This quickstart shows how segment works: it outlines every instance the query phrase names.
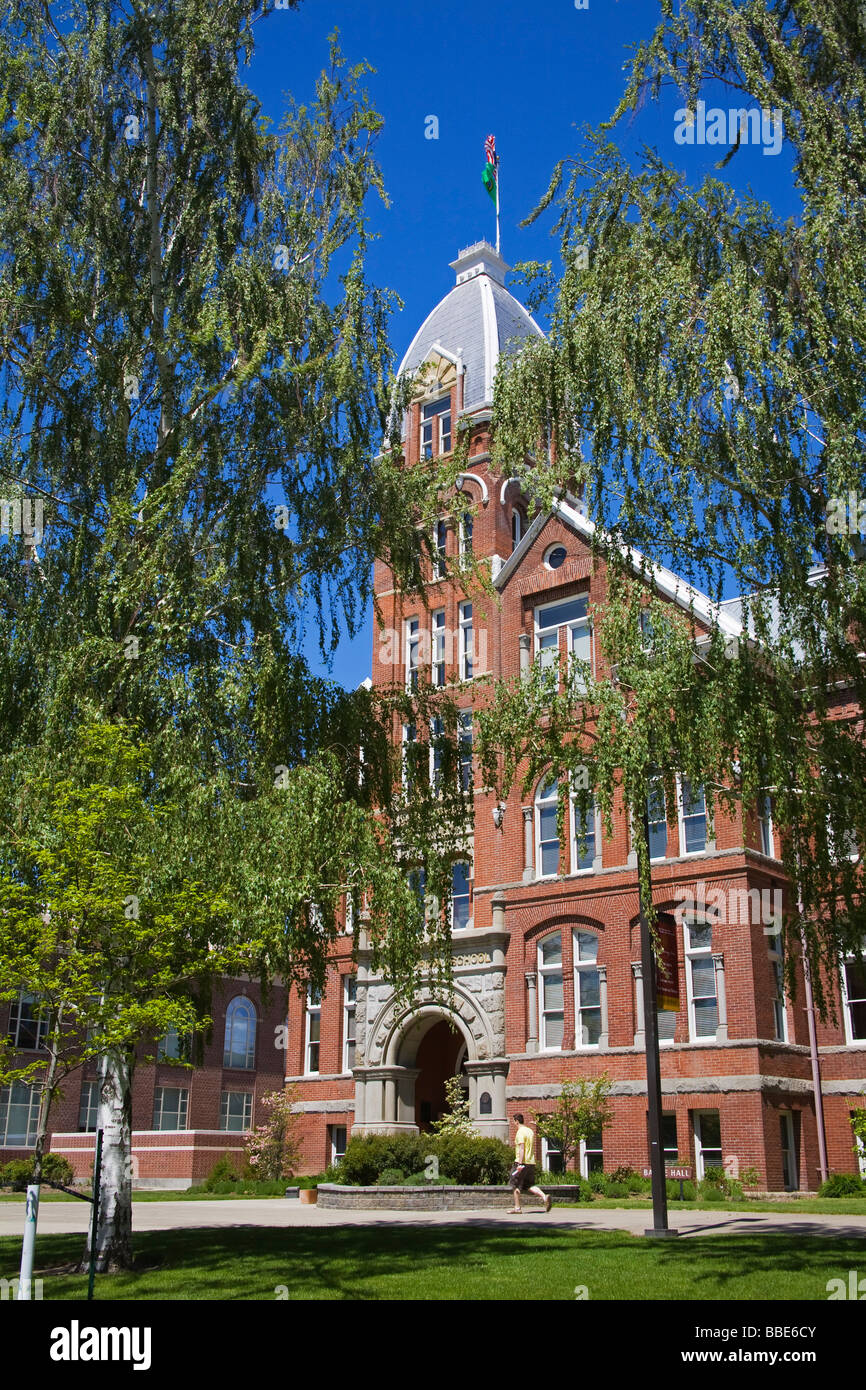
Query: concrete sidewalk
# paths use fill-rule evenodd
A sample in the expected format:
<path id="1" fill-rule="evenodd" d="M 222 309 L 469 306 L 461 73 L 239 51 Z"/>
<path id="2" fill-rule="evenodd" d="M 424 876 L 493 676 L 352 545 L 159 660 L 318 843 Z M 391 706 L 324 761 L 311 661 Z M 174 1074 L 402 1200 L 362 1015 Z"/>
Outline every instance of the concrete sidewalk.
<path id="1" fill-rule="evenodd" d="M 296 1199 L 252 1199 L 244 1200 L 133 1202 L 133 1226 L 135 1231 L 252 1226 L 270 1228 L 372 1226 L 499 1226 L 508 1228 L 553 1226 L 572 1230 L 622 1230 L 638 1236 L 653 1223 L 651 1210 L 555 1208 L 546 1216 L 540 1208 L 527 1207 L 519 1217 L 506 1211 L 460 1212 L 406 1212 L 331 1210 L 300 1204 Z M 806 1236 L 833 1235 L 866 1239 L 866 1210 L 862 1216 L 798 1214 L 790 1211 L 769 1212 L 669 1211 L 669 1225 L 683 1236 L 718 1234 L 769 1233 Z M 89 1203 L 72 1201 L 42 1204 L 38 1228 L 40 1234 L 85 1233 L 89 1219 Z M 0 1202 L 0 1235 L 22 1235 L 24 1204 Z"/>

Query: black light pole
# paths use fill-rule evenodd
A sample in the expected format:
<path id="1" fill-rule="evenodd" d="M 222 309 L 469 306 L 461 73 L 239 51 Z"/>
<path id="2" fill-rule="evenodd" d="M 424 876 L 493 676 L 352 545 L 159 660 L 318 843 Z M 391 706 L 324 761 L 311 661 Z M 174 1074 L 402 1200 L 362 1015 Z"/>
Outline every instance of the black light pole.
<path id="1" fill-rule="evenodd" d="M 650 1159 L 652 1174 L 653 1228 L 643 1231 L 646 1237 L 676 1237 L 679 1233 L 668 1226 L 667 1198 L 662 1135 L 662 1105 L 657 1010 L 657 968 L 647 914 L 651 901 L 651 880 L 647 885 L 647 902 L 644 895 L 644 883 L 639 881 L 639 915 L 640 927 L 649 1127 Z M 649 878 L 649 825 L 647 804 L 645 797 L 642 821 L 644 842 Z"/>

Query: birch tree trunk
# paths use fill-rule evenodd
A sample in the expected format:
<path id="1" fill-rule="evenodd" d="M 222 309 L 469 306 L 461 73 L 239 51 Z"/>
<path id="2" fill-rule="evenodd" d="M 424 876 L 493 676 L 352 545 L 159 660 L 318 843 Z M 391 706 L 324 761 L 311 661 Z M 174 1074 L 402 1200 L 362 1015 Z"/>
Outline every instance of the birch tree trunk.
<path id="1" fill-rule="evenodd" d="M 121 1048 L 112 1048 L 105 1054 L 102 1073 L 98 1124 L 103 1131 L 100 1204 L 96 1238 L 97 1246 L 96 1271 L 102 1273 L 132 1268 L 132 1213 L 131 1112 L 134 1053 Z M 90 1255 L 91 1235 L 89 1231 L 80 1269 L 86 1271 Z"/>

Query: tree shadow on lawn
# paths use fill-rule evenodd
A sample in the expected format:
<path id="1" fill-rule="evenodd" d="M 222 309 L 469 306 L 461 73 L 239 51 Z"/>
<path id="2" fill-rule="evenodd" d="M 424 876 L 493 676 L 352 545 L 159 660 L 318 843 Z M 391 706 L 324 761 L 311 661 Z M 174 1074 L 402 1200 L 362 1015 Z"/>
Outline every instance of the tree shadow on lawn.
<path id="1" fill-rule="evenodd" d="M 460 1297 L 460 1282 L 470 1273 L 483 1280 L 488 1267 L 495 1262 L 497 1278 L 503 1274 L 502 1261 L 514 1260 L 514 1276 L 518 1277 L 528 1256 L 569 1255 L 569 1233 L 451 1227 L 368 1225 L 363 1226 L 266 1228 L 255 1226 L 177 1229 L 138 1233 L 134 1238 L 136 1269 L 130 1273 L 97 1277 L 96 1299 L 239 1300 L 274 1300 L 277 1287 L 286 1286 L 289 1299 L 308 1298 L 367 1300 L 411 1298 L 413 1283 L 441 1269 L 443 1297 Z M 37 1265 L 61 1264 L 60 1251 L 69 1259 L 68 1237 L 49 1237 L 37 1256 Z M 81 1298 L 81 1276 L 52 1286 L 48 1297 L 63 1299 Z M 385 1291 L 375 1283 L 382 1276 L 399 1276 Z M 601 1233 L 602 1242 L 610 1242 L 610 1233 Z"/>
<path id="2" fill-rule="evenodd" d="M 771 1301 L 812 1298 L 823 1301 L 827 1299 L 826 1283 L 831 1278 L 843 1275 L 866 1256 L 866 1243 L 862 1229 L 853 1233 L 829 1232 L 825 1228 L 817 1234 L 809 1228 L 800 1234 L 767 1232 L 733 1233 L 726 1238 L 720 1234 L 691 1236 L 686 1240 L 646 1242 L 656 1246 L 659 1270 L 670 1270 L 683 1264 L 695 1264 L 689 1280 L 695 1287 L 695 1297 L 718 1299 L 754 1298 Z M 755 1277 L 767 1281 L 758 1293 L 738 1291 L 736 1285 Z M 717 1287 L 715 1293 L 701 1293 L 710 1283 Z M 804 1291 L 803 1280 L 808 1280 L 808 1290 L 814 1285 L 814 1292 Z M 792 1293 L 792 1278 L 797 1281 Z"/>

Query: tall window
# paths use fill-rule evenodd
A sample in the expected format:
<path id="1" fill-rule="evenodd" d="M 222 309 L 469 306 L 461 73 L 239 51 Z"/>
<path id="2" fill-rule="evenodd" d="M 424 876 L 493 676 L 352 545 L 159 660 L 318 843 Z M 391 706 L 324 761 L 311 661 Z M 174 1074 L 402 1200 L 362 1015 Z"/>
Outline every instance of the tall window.
<path id="1" fill-rule="evenodd" d="M 230 1002 L 226 1014 L 223 1067 L 228 1068 L 253 1070 L 255 1065 L 256 1016 L 255 1007 L 246 996 L 238 996 Z"/>
<path id="2" fill-rule="evenodd" d="M 37 1130 L 40 1101 L 40 1090 L 36 1087 L 19 1081 L 0 1088 L 0 1146 L 29 1147 L 35 1143 Z"/>
<path id="3" fill-rule="evenodd" d="M 588 1137 L 585 1141 L 581 1141 L 580 1152 L 580 1172 L 585 1179 L 595 1172 L 602 1172 L 604 1167 L 603 1150 L 603 1132 L 600 1130 Z"/>
<path id="4" fill-rule="evenodd" d="M 415 724 L 405 724 L 402 730 L 402 774 L 404 790 L 408 793 L 412 790 L 416 768 L 417 748 L 417 730 Z"/>
<path id="5" fill-rule="evenodd" d="M 697 1160 L 696 1177 L 702 1180 L 708 1167 L 722 1167 L 722 1150 L 720 1128 L 720 1118 L 718 1110 L 694 1112 L 695 1151 Z"/>
<path id="6" fill-rule="evenodd" d="M 170 1028 L 166 1035 L 159 1040 L 157 1056 L 159 1061 L 174 1060 L 189 1061 L 191 1053 L 191 1047 L 192 1039 L 188 1033 L 179 1034 L 176 1028 Z"/>
<path id="7" fill-rule="evenodd" d="M 440 580 L 445 577 L 447 570 L 447 521 L 439 520 L 436 525 L 435 532 L 435 552 L 433 568 L 433 580 Z"/>
<path id="8" fill-rule="evenodd" d="M 441 609 L 433 612 L 431 620 L 432 627 L 431 636 L 432 674 L 432 685 L 440 687 L 446 684 L 446 649 L 445 610 Z"/>
<path id="9" fill-rule="evenodd" d="M 459 658 L 460 680 L 472 679 L 474 668 L 473 606 L 471 602 L 464 602 L 459 605 Z"/>
<path id="10" fill-rule="evenodd" d="M 465 928 L 469 925 L 471 896 L 470 889 L 470 865 L 465 862 L 456 862 L 452 867 L 452 883 L 451 906 L 452 929 L 457 930 Z"/>
<path id="11" fill-rule="evenodd" d="M 596 966 L 599 939 L 591 933 L 576 932 L 574 938 L 575 1013 L 576 1047 L 598 1047 L 602 1027 L 599 972 Z"/>
<path id="12" fill-rule="evenodd" d="M 560 865 L 560 843 L 557 822 L 558 786 L 555 780 L 540 783 L 536 795 L 536 860 L 538 877 L 553 877 L 559 873 Z"/>
<path id="13" fill-rule="evenodd" d="M 253 1093 L 245 1091 L 222 1091 L 220 1102 L 220 1130 L 228 1132 L 247 1132 L 251 1127 Z"/>
<path id="14" fill-rule="evenodd" d="M 769 957 L 774 989 L 773 998 L 774 1037 L 784 1042 L 788 1040 L 785 993 L 784 966 L 781 937 L 770 938 Z"/>
<path id="15" fill-rule="evenodd" d="M 321 992 L 311 985 L 308 989 L 306 1012 L 305 1069 L 305 1074 L 317 1074 L 319 1070 L 321 1018 Z"/>
<path id="16" fill-rule="evenodd" d="M 421 437 L 420 441 L 421 457 L 426 460 L 437 454 L 449 452 L 451 448 L 451 411 L 449 394 L 436 401 L 423 406 L 421 414 Z"/>
<path id="17" fill-rule="evenodd" d="M 430 727 L 430 747 L 429 751 L 430 769 L 429 767 L 431 789 L 436 796 L 442 792 L 442 777 L 445 740 L 443 719 L 436 717 L 431 720 Z"/>
<path id="18" fill-rule="evenodd" d="M 98 1081 L 84 1081 L 82 1085 L 80 1095 L 78 1126 L 79 1132 L 95 1132 L 97 1128 L 100 1086 Z"/>
<path id="19" fill-rule="evenodd" d="M 572 815 L 572 872 L 590 872 L 593 868 L 597 852 L 594 802 L 591 802 L 584 817 L 576 801 L 572 799 L 571 809 Z"/>
<path id="20" fill-rule="evenodd" d="M 591 632 L 588 615 L 588 596 L 584 594 L 536 608 L 535 613 L 536 659 L 545 668 L 555 666 L 558 659 L 560 647 L 560 629 L 565 628 L 567 635 L 567 648 L 573 659 L 591 662 Z M 585 682 L 578 680 L 575 688 L 578 694 L 585 687 Z"/>
<path id="21" fill-rule="evenodd" d="M 691 925 L 685 924 L 687 974 L 691 1032 L 692 1039 L 715 1037 L 718 1024 L 718 1009 L 711 941 L 712 929 L 710 925 Z"/>
<path id="22" fill-rule="evenodd" d="M 512 511 L 511 521 L 512 543 L 513 549 L 516 549 L 524 533 L 523 517 L 518 507 L 514 507 Z"/>
<path id="23" fill-rule="evenodd" d="M 473 718 L 471 710 L 461 710 L 458 714 L 458 741 L 459 771 L 461 788 L 464 793 L 472 792 L 473 784 L 473 763 L 472 759 L 473 737 Z"/>
<path id="24" fill-rule="evenodd" d="M 694 787 L 684 775 L 681 779 L 680 814 L 680 852 L 685 855 L 705 852 L 707 841 L 707 821 L 704 791 L 703 787 Z"/>
<path id="25" fill-rule="evenodd" d="M 427 912 L 426 889 L 426 871 L 422 868 L 416 868 L 409 871 L 407 878 L 408 885 L 415 897 L 421 914 L 425 923 Z"/>
<path id="26" fill-rule="evenodd" d="M 406 685 L 408 691 L 416 691 L 418 686 L 420 663 L 420 645 L 421 639 L 420 620 L 417 616 L 407 620 L 405 627 L 406 651 Z"/>
<path id="27" fill-rule="evenodd" d="M 467 511 L 460 517 L 459 540 L 459 554 L 462 561 L 471 559 L 473 552 L 473 516 L 471 512 Z"/>
<path id="28" fill-rule="evenodd" d="M 355 1065 L 356 1049 L 356 1011 L 357 977 L 353 975 L 346 975 L 343 982 L 343 1072 L 351 1072 Z"/>
<path id="29" fill-rule="evenodd" d="M 649 830 L 649 854 L 651 860 L 666 858 L 668 834 L 665 791 L 662 779 L 657 776 L 650 779 L 647 801 L 647 807 Z"/>
<path id="30" fill-rule="evenodd" d="M 49 1025 L 49 1015 L 41 1006 L 40 997 L 22 990 L 12 1004 L 9 1023 L 9 1039 L 13 1048 L 24 1050 L 38 1050 L 43 1046 Z"/>
<path id="31" fill-rule="evenodd" d="M 769 857 L 774 857 L 774 846 L 773 827 L 771 809 L 771 800 L 770 796 L 763 796 L 759 802 L 758 816 L 759 832 L 759 845 L 761 853 Z"/>
<path id="32" fill-rule="evenodd" d="M 849 1043 L 866 1042 L 866 963 L 852 956 L 845 960 L 842 969 L 843 1000 L 846 1026 L 846 1036 Z"/>
<path id="33" fill-rule="evenodd" d="M 154 1093 L 153 1130 L 176 1131 L 187 1129 L 188 1093 L 187 1088 L 157 1087 Z"/>
<path id="34" fill-rule="evenodd" d="M 542 1051 L 561 1050 L 564 1033 L 564 994 L 561 935 L 556 933 L 542 939 L 538 948 L 539 1003 L 540 1017 L 540 1038 Z"/>
<path id="35" fill-rule="evenodd" d="M 347 1126 L 334 1125 L 327 1127 L 331 1164 L 334 1165 L 342 1161 L 345 1156 L 347 1144 Z"/>
<path id="36" fill-rule="evenodd" d="M 661 1127 L 662 1135 L 663 1158 L 665 1163 L 676 1163 L 678 1156 L 677 1118 L 675 1112 L 663 1112 L 662 1117 L 662 1123 Z"/>

